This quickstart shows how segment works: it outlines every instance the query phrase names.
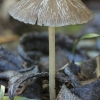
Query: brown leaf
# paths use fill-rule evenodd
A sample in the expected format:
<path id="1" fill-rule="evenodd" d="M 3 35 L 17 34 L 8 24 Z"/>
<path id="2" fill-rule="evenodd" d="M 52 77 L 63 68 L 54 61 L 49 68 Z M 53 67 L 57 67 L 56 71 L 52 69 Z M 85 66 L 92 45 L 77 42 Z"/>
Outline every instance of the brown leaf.
<path id="1" fill-rule="evenodd" d="M 9 37 L 7 36 L 0 36 L 0 44 L 2 44 L 10 42 L 17 40 L 18 40 L 19 37 L 17 35 L 13 35 Z"/>

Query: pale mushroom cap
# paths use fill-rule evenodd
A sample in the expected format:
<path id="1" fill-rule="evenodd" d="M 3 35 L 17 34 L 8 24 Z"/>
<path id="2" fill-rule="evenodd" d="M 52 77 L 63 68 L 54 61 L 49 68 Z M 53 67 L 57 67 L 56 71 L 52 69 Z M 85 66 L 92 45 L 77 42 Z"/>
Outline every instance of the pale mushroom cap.
<path id="1" fill-rule="evenodd" d="M 90 10 L 85 6 L 81 0 L 21 0 L 19 1 L 14 5 L 10 8 L 9 12 L 12 17 L 16 19 L 25 23 L 34 24 L 36 23 L 41 26 L 41 25 L 55 27 L 68 25 L 72 25 L 86 23 L 90 20 L 91 20 L 93 16 Z"/>

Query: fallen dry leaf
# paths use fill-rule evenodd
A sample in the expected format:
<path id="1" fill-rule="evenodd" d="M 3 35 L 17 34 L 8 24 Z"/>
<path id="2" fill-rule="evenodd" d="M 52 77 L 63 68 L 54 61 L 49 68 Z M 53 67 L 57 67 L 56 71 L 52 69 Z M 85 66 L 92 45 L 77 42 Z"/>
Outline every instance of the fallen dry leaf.
<path id="1" fill-rule="evenodd" d="M 72 93 L 71 92 L 69 89 L 67 89 L 65 85 L 63 85 L 56 99 L 57 100 L 82 100 L 74 94 Z"/>

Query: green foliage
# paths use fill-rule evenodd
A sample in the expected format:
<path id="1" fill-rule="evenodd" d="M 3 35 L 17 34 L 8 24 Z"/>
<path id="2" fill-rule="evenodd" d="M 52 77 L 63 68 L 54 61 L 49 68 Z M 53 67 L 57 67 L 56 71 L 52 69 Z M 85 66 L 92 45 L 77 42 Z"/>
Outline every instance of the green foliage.
<path id="1" fill-rule="evenodd" d="M 76 49 L 76 47 L 81 40 L 86 39 L 95 38 L 100 36 L 99 34 L 91 33 L 90 34 L 86 34 L 81 37 L 75 44 L 72 50 L 73 55 L 74 54 Z"/>
<path id="2" fill-rule="evenodd" d="M 14 100 L 39 100 L 37 99 L 29 99 L 25 97 L 16 96 L 15 95 Z M 4 96 L 4 99 L 2 100 L 9 100 L 9 97 L 8 96 Z"/>
<path id="3" fill-rule="evenodd" d="M 68 25 L 67 27 L 65 26 L 61 27 L 57 27 L 56 30 L 56 32 L 60 33 L 64 33 L 68 35 L 68 34 L 71 35 L 76 33 L 80 31 L 79 30 L 83 29 L 82 28 L 82 25 Z"/>

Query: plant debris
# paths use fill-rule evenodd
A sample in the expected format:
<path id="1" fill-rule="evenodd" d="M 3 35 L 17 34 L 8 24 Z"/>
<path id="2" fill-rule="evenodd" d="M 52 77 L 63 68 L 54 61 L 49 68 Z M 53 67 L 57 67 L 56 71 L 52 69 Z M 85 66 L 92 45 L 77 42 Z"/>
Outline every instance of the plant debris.
<path id="1" fill-rule="evenodd" d="M 74 73 L 72 74 L 78 75 L 78 74 L 80 71 L 80 67 L 79 66 L 75 64 L 74 60 L 73 60 L 70 65 L 69 68 L 70 66 L 70 70 Z"/>
<path id="2" fill-rule="evenodd" d="M 37 84 L 35 84 L 34 82 L 36 81 L 36 78 L 33 77 L 45 77 L 45 76 L 48 76 L 48 73 L 47 72 L 42 72 L 42 73 L 40 73 L 38 72 L 37 66 L 34 66 L 33 68 L 31 68 L 31 70 L 28 68 L 28 70 L 26 71 L 26 70 L 24 70 L 23 71 L 22 70 L 18 72 L 15 72 L 15 71 L 5 71 L 5 72 L 0 73 L 0 78 L 5 78 L 9 80 L 8 85 L 9 87 L 8 87 L 8 94 L 9 94 L 10 100 L 13 100 L 15 95 L 16 95 L 16 92 L 18 88 L 24 81 L 28 81 L 27 84 L 31 84 L 34 83 L 34 85 L 37 85 Z M 36 92 L 36 89 L 35 89 L 35 94 L 32 97 L 35 97 L 36 100 L 37 98 L 40 99 L 41 96 L 39 96 L 40 94 L 37 94 L 37 92 L 40 93 L 40 89 L 38 89 L 38 91 Z M 35 94 L 37 94 L 37 97 L 36 96 Z M 34 88 L 36 88 L 35 86 Z M 40 97 L 38 98 L 38 96 Z M 20 72 L 20 73 L 19 73 Z M 32 79 L 31 78 L 32 78 Z M 30 79 L 31 79 L 31 80 Z M 42 85 L 42 84 L 41 84 Z"/>
<path id="3" fill-rule="evenodd" d="M 19 54 L 21 59 L 23 60 L 21 61 L 33 62 L 35 64 L 39 63 L 39 62 L 41 58 L 41 57 L 46 56 L 48 56 L 49 52 L 48 54 L 49 50 L 48 41 L 48 36 L 46 32 L 42 33 L 34 32 L 30 32 L 32 33 L 25 34 L 21 37 L 19 42 L 18 49 Z M 55 40 L 56 46 L 56 51 L 58 50 L 57 48 L 60 48 L 65 54 L 69 60 L 73 60 L 73 57 L 75 57 L 76 61 L 80 61 L 85 60 L 88 58 L 86 54 L 81 50 L 81 52 L 77 47 L 76 50 L 76 54 L 74 55 L 72 55 L 71 50 L 72 52 L 72 48 L 74 44 L 74 41 L 72 39 L 65 35 L 56 34 L 55 38 L 57 39 Z"/>
<path id="4" fill-rule="evenodd" d="M 23 68 L 21 64 L 18 60 L 16 56 L 10 52 L 5 49 L 1 47 L 0 48 L 0 71 L 13 70 L 17 70 L 15 71 L 22 69 Z"/>
<path id="5" fill-rule="evenodd" d="M 25 36 L 21 38 L 20 43 L 18 47 L 19 53 L 19 58 L 18 60 L 16 56 L 5 49 L 1 47 L 0 50 L 0 61 L 1 65 L 0 74 L 0 84 L 6 86 L 6 95 L 8 95 L 9 95 L 10 99 L 11 100 L 13 100 L 15 95 L 17 95 L 32 99 L 47 100 L 49 100 L 49 87 L 48 81 L 49 83 L 48 76 L 48 48 L 47 41 L 48 43 L 47 35 L 43 34 L 42 35 L 38 34 L 37 35 L 32 33 L 30 33 Z M 73 45 L 73 42 L 72 42 L 65 37 L 61 35 L 57 34 L 59 35 L 56 35 L 56 43 L 57 47 L 56 48 L 56 68 L 57 66 L 56 73 L 57 71 L 56 78 L 56 93 L 59 94 L 59 93 L 61 94 L 57 96 L 57 100 L 64 99 L 66 99 L 67 98 L 65 94 L 68 93 L 70 99 L 75 100 L 72 98 L 78 98 L 80 100 L 87 100 L 81 96 L 79 96 L 83 94 L 81 93 L 77 93 L 77 92 L 79 89 L 82 93 L 82 90 L 87 91 L 87 89 L 87 88 L 82 89 L 85 87 L 85 84 L 90 85 L 91 85 L 91 82 L 95 82 L 99 79 L 94 78 L 96 77 L 95 69 L 96 71 L 96 60 L 95 58 L 87 60 L 88 61 L 82 62 L 81 62 L 78 66 L 74 60 L 70 60 L 66 55 L 66 50 L 68 53 L 71 49 L 71 42 Z M 41 49 L 39 48 L 42 42 L 43 42 L 42 39 L 43 35 L 44 37 L 45 48 Z M 98 94 L 93 100 L 99 100 Z M 89 98 L 92 100 L 91 94 L 88 94 L 90 95 L 86 98 Z M 67 43 L 66 39 L 67 39 L 70 45 L 64 45 Z M 30 39 L 32 36 L 35 37 L 34 40 Z M 62 92 L 62 88 L 65 88 L 66 87 L 67 88 L 63 91 Z M 90 88 L 88 90 L 90 92 L 93 90 Z M 29 40 L 25 39 L 27 35 Z M 30 46 L 34 44 L 34 47 L 30 47 Z M 88 79 L 94 79 L 92 80 L 86 80 Z M 65 87 L 63 86 L 61 85 L 65 84 Z M 76 52 L 78 52 L 79 53 L 77 48 Z M 96 90 L 99 92 L 99 89 Z M 5 61 L 6 62 L 8 63 L 5 64 Z M 65 97 L 63 95 L 64 93 Z M 24 64 L 22 63 L 25 62 Z M 29 42 L 29 46 L 28 44 Z M 3 66 L 4 63 L 4 67 Z"/>
<path id="6" fill-rule="evenodd" d="M 92 58 L 92 59 L 87 60 L 83 62 L 82 61 L 81 68 L 81 74 L 87 78 L 87 79 L 91 79 L 96 77 L 96 72 L 95 71 L 97 66 L 96 62 L 96 58 Z"/>
<path id="7" fill-rule="evenodd" d="M 75 88 L 71 89 L 71 91 L 81 98 L 83 100 L 100 100 L 100 78 L 95 81 L 91 83 L 78 88 Z"/>
<path id="8" fill-rule="evenodd" d="M 80 87 L 81 86 L 81 82 L 79 80 L 73 73 L 70 69 L 70 68 L 66 66 L 64 70 L 64 72 L 68 75 L 71 80 L 71 81 L 75 87 Z"/>
<path id="9" fill-rule="evenodd" d="M 81 100 L 81 99 L 72 93 L 71 92 L 68 88 L 67 89 L 65 85 L 63 85 L 56 99 L 57 100 Z"/>

